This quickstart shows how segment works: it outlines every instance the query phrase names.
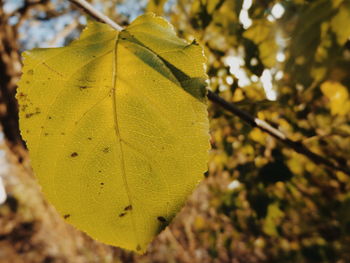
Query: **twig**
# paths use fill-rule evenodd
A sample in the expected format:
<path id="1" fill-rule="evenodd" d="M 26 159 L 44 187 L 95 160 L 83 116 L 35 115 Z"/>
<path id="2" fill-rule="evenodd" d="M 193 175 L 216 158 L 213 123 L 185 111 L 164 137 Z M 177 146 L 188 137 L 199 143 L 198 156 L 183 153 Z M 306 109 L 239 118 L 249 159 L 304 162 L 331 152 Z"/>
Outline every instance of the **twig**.
<path id="1" fill-rule="evenodd" d="M 327 159 L 309 150 L 302 142 L 294 141 L 286 137 L 286 135 L 266 122 L 260 119 L 256 118 L 252 116 L 248 113 L 240 109 L 232 103 L 225 100 L 221 97 L 209 90 L 208 93 L 208 99 L 222 107 L 240 118 L 251 126 L 256 127 L 282 142 L 284 144 L 291 148 L 295 151 L 305 156 L 315 163 L 318 164 L 322 164 L 334 170 L 340 171 L 346 174 L 350 175 L 350 172 L 347 168 L 339 166 Z"/>
<path id="2" fill-rule="evenodd" d="M 108 17 L 96 9 L 90 4 L 84 0 L 68 0 L 72 3 L 76 5 L 82 9 L 92 17 L 97 20 L 101 22 L 105 23 L 109 25 L 115 29 L 119 31 L 123 30 L 123 27 L 119 25 L 112 20 Z"/>
<path id="3" fill-rule="evenodd" d="M 223 108 L 237 116 L 251 126 L 256 127 L 272 136 L 296 152 L 301 154 L 307 157 L 308 159 L 317 164 L 321 164 L 333 170 L 340 171 L 350 176 L 350 171 L 348 168 L 337 165 L 331 161 L 309 150 L 303 143 L 291 140 L 283 133 L 266 122 L 260 119 L 256 118 L 252 116 L 248 113 L 240 109 L 232 103 L 227 101 L 221 97 L 209 90 L 208 91 L 208 99 L 215 103 L 219 105 Z M 94 18 L 111 26 L 117 30 L 120 31 L 124 28 L 122 27 L 103 14 L 98 11 L 88 3 L 84 0 L 68 0 L 77 5 Z"/>

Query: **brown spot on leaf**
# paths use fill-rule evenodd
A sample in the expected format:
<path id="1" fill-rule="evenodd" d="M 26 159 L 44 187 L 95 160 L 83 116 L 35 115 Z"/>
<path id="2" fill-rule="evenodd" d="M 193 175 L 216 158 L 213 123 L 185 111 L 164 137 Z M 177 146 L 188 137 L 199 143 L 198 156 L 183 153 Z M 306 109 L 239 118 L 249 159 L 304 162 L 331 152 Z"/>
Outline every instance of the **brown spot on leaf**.
<path id="1" fill-rule="evenodd" d="M 31 118 L 33 116 L 41 113 L 39 108 L 37 106 L 35 109 L 35 112 L 25 114 L 25 118 Z"/>
<path id="2" fill-rule="evenodd" d="M 27 95 L 22 92 L 21 92 L 19 93 L 18 94 L 19 99 L 20 98 L 27 97 Z"/>
<path id="3" fill-rule="evenodd" d="M 124 210 L 125 211 L 131 211 L 132 209 L 132 205 L 129 205 L 125 207 Z"/>
<path id="4" fill-rule="evenodd" d="M 124 213 L 120 213 L 119 216 L 120 217 L 124 217 L 126 214 L 126 212 L 122 212 Z"/>
<path id="5" fill-rule="evenodd" d="M 79 86 L 79 88 L 80 90 L 84 90 L 89 88 L 93 88 L 90 86 L 83 85 Z"/>
<path id="6" fill-rule="evenodd" d="M 30 118 L 38 113 L 27 113 L 26 115 L 25 113 L 25 118 Z"/>
<path id="7" fill-rule="evenodd" d="M 34 74 L 34 71 L 33 70 L 29 70 L 28 69 L 27 74 L 32 75 Z"/>
<path id="8" fill-rule="evenodd" d="M 158 215 L 157 220 L 163 223 L 166 223 L 167 221 L 164 217 L 160 216 L 159 217 Z"/>
<path id="9" fill-rule="evenodd" d="M 68 219 L 70 216 L 70 214 L 66 214 L 62 217 L 64 217 L 64 219 Z"/>
<path id="10" fill-rule="evenodd" d="M 28 106 L 29 105 L 25 104 L 21 106 L 20 110 L 23 112 L 25 112 Z"/>
<path id="11" fill-rule="evenodd" d="M 77 152 L 73 152 L 73 154 L 72 152 L 70 156 L 73 157 L 77 157 L 78 155 L 78 153 Z"/>
<path id="12" fill-rule="evenodd" d="M 136 250 L 139 251 L 141 250 L 141 247 L 139 243 L 136 247 Z"/>
<path id="13" fill-rule="evenodd" d="M 109 147 L 105 147 L 103 150 L 104 153 L 108 153 L 110 150 L 110 148 Z"/>

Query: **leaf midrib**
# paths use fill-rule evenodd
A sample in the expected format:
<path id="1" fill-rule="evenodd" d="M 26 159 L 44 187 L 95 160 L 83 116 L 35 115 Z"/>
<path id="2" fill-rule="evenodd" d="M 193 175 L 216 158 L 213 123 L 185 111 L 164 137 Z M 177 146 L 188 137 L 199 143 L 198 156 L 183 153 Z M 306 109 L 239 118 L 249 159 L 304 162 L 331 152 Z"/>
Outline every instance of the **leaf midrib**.
<path id="1" fill-rule="evenodd" d="M 122 177 L 125 189 L 128 197 L 129 205 L 134 208 L 132 200 L 131 194 L 126 175 L 124 151 L 123 147 L 122 140 L 119 128 L 117 108 L 117 99 L 116 95 L 118 94 L 116 92 L 117 86 L 118 70 L 117 55 L 120 37 L 120 32 L 118 32 L 115 42 L 114 54 L 112 58 L 113 62 L 112 96 L 111 95 L 112 100 L 112 104 L 114 120 L 114 126 L 116 141 L 119 147 L 121 154 L 121 163 Z M 130 214 L 136 242 L 139 244 L 136 228 L 135 220 L 133 216 L 133 208 L 130 212 Z"/>

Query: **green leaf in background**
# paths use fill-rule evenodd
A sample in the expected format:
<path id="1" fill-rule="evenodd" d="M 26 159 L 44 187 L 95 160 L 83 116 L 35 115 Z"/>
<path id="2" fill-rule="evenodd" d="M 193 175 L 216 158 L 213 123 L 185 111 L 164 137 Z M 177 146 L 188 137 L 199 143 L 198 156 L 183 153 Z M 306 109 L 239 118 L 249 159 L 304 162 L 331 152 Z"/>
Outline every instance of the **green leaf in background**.
<path id="1" fill-rule="evenodd" d="M 177 37 L 171 25 L 161 18 L 148 14 L 140 17 L 124 30 L 119 33 L 105 24 L 90 23 L 79 39 L 65 48 L 37 49 L 25 53 L 23 73 L 17 94 L 20 110 L 20 123 L 22 135 L 28 146 L 33 168 L 45 195 L 67 221 L 102 242 L 143 253 L 147 245 L 173 218 L 200 180 L 207 169 L 209 142 L 204 66 L 205 60 L 202 49 L 194 41 L 191 45 Z"/>

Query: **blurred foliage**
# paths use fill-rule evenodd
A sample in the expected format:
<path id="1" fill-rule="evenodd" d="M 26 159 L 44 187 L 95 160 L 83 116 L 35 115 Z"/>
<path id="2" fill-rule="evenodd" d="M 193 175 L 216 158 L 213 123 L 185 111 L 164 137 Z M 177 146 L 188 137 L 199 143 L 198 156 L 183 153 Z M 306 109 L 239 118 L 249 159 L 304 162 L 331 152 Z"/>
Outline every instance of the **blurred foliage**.
<path id="1" fill-rule="evenodd" d="M 195 37 L 206 49 L 211 89 L 239 106 L 278 127 L 292 139 L 304 142 L 312 150 L 342 165 L 349 167 L 350 153 L 350 101 L 349 97 L 350 79 L 350 31 L 350 1 L 327 0 L 309 1 L 304 0 L 282 1 L 245 1 L 195 0 L 191 1 L 179 0 L 170 14 L 171 20 L 180 35 L 190 41 Z M 243 241 L 253 254 L 260 249 L 264 255 L 259 258 L 271 262 L 350 262 L 349 177 L 343 173 L 331 171 L 312 163 L 304 157 L 284 147 L 257 129 L 253 129 L 212 104 L 209 110 L 211 118 L 212 150 L 208 176 L 219 177 L 226 173 L 230 176 L 232 183 L 225 188 L 212 190 L 216 193 L 211 201 L 221 215 L 230 219 L 235 233 L 231 238 Z M 277 96 L 275 102 L 267 100 L 271 87 Z M 270 84 L 264 77 L 267 71 L 271 75 Z"/>
<path id="2" fill-rule="evenodd" d="M 178 34 L 189 41 L 195 39 L 204 46 L 208 60 L 207 69 L 210 80 L 210 89 L 249 112 L 279 128 L 292 139 L 303 142 L 313 151 L 327 157 L 332 161 L 346 167 L 350 167 L 350 102 L 349 98 L 350 80 L 350 0 L 285 0 L 281 1 L 259 0 L 177 0 L 123 1 L 118 1 L 94 0 L 93 2 L 119 22 L 124 23 L 135 15 L 126 16 L 125 5 L 130 12 L 151 11 L 164 16 L 172 22 Z M 209 189 L 209 199 L 198 199 L 206 208 L 196 212 L 191 229 L 195 233 L 187 239 L 197 241 L 187 249 L 197 248 L 200 254 L 205 251 L 214 262 L 231 262 L 232 257 L 241 262 L 350 262 L 350 177 L 344 173 L 331 171 L 320 165 L 316 165 L 304 157 L 285 147 L 256 128 L 252 128 L 217 106 L 210 104 L 209 111 L 211 122 L 212 148 L 207 178 L 205 182 Z M 173 232 L 180 231 L 179 222 L 174 221 Z M 23 40 L 31 37 L 24 34 Z M 69 40 L 73 34 L 64 37 Z"/>

